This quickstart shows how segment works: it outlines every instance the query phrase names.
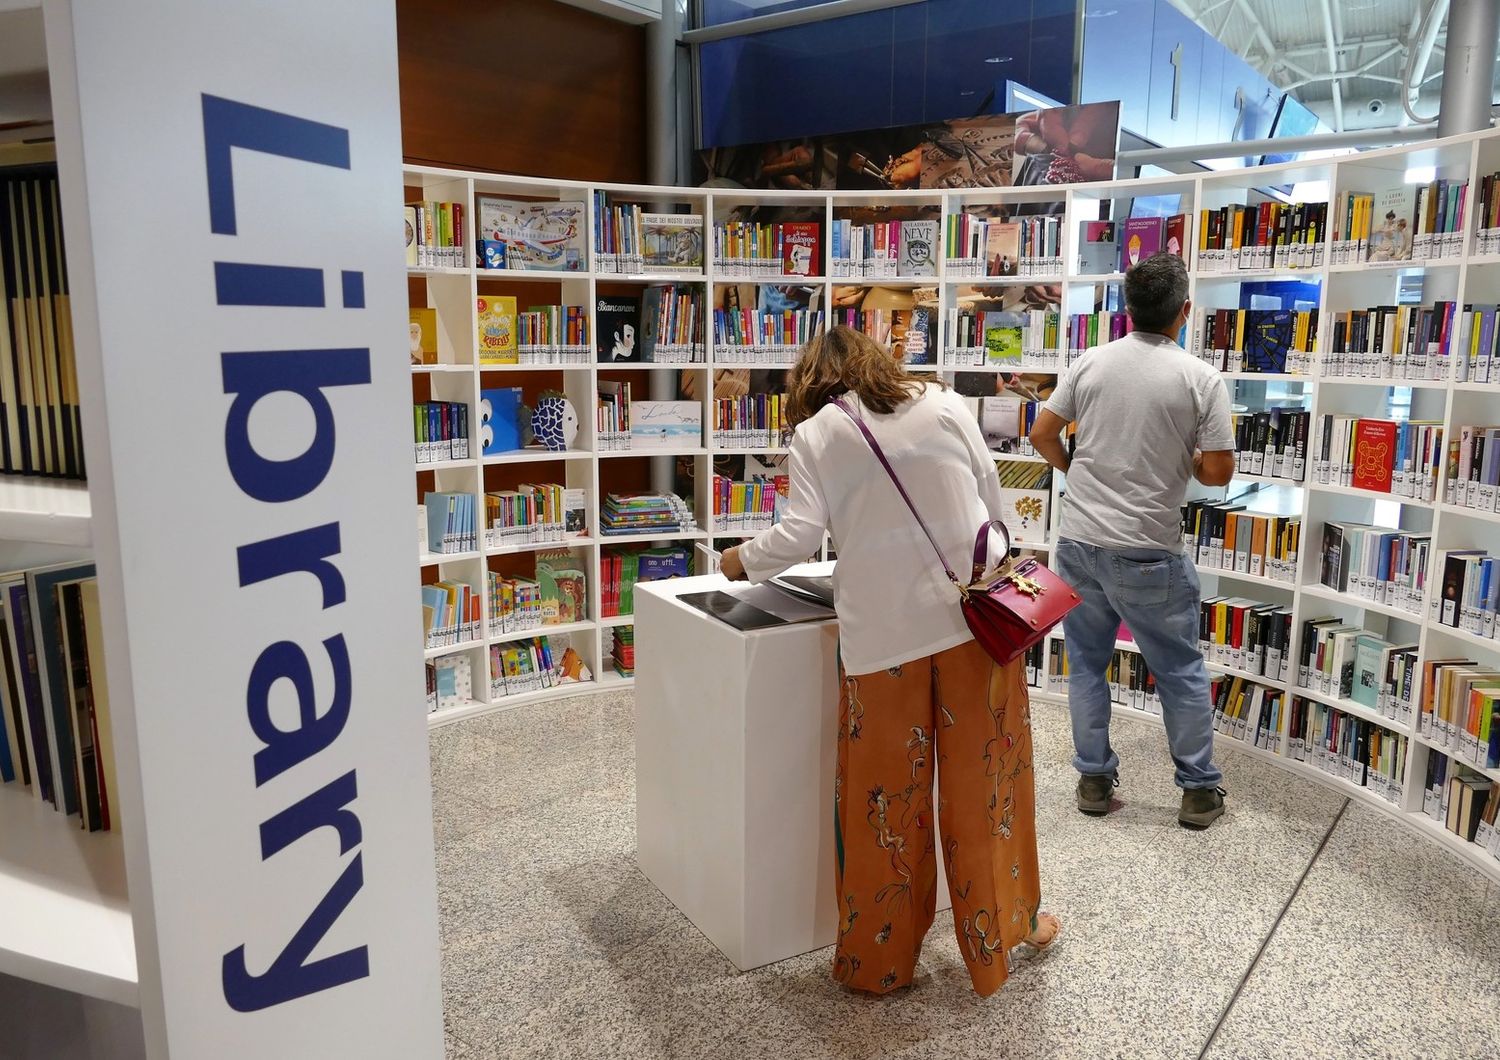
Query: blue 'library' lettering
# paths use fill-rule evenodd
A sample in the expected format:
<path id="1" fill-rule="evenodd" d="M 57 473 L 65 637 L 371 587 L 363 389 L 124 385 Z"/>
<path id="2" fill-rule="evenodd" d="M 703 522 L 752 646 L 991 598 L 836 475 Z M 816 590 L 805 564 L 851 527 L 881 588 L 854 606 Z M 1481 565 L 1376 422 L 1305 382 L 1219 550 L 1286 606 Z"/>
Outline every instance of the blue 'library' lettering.
<path id="1" fill-rule="evenodd" d="M 336 450 L 336 417 L 325 389 L 371 383 L 369 348 L 327 348 L 221 353 L 222 392 L 232 397 L 225 419 L 224 446 L 229 471 L 239 490 L 258 501 L 275 504 L 297 501 L 316 491 L 330 473 Z M 326 827 L 337 837 L 340 857 L 354 855 L 264 972 L 251 973 L 244 944 L 223 955 L 221 977 L 224 1000 L 236 1011 L 252 1013 L 369 976 L 368 947 L 361 945 L 314 961 L 310 957 L 363 887 L 362 828 L 356 809 L 357 773 L 352 769 L 267 818 L 260 826 L 259 846 L 262 862 Z M 247 721 L 261 745 L 252 758 L 255 783 L 259 788 L 333 747 L 345 729 L 353 699 L 350 653 L 342 632 L 321 642 L 334 681 L 328 704 L 319 710 L 310 658 L 301 645 L 283 638 L 265 647 L 251 665 L 245 696 Z M 240 232 L 234 175 L 234 149 L 347 170 L 350 166 L 348 130 L 208 94 L 201 98 L 211 232 L 232 237 Z M 323 610 L 345 603 L 348 591 L 335 560 L 341 553 L 340 524 L 326 523 L 239 546 L 236 552 L 238 583 L 243 589 L 304 571 L 318 579 Z M 218 261 L 213 263 L 217 304 L 298 312 L 326 310 L 323 270 L 302 265 Z M 269 459 L 258 451 L 251 437 L 250 417 L 260 399 L 279 393 L 301 398 L 313 416 L 313 438 L 302 453 L 286 459 Z M 338 275 L 344 309 L 364 308 L 363 274 L 345 271 Z M 272 719 L 272 689 L 288 681 L 298 704 L 294 718 Z"/>

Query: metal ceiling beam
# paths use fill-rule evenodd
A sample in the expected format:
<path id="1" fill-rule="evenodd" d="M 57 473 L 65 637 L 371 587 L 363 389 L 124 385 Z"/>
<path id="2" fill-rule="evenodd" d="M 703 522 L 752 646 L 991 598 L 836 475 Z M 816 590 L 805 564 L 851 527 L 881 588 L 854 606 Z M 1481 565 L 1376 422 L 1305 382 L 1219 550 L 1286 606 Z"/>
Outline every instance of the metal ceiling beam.
<path id="1" fill-rule="evenodd" d="M 923 0 L 829 0 L 809 7 L 776 12 L 768 15 L 756 16 L 722 24 L 685 31 L 681 35 L 681 40 L 691 46 L 718 40 L 793 26 L 814 23 L 861 13 L 926 2 Z"/>
<path id="2" fill-rule="evenodd" d="M 1337 77 L 1340 61 L 1334 27 L 1332 0 L 1321 0 L 1321 8 L 1329 70 L 1335 75 L 1332 79 L 1331 92 L 1335 132 L 1344 132 L 1344 118 L 1341 80 Z"/>
<path id="3" fill-rule="evenodd" d="M 1331 81 L 1342 82 L 1357 78 L 1364 78 L 1378 80 L 1387 80 L 1397 84 L 1401 83 L 1399 78 L 1370 74 L 1371 70 L 1398 54 L 1404 49 L 1399 45 L 1395 45 L 1386 51 L 1355 68 L 1334 73 L 1313 74 L 1309 73 L 1300 80 L 1284 85 L 1285 91 L 1291 91 L 1309 84 Z"/>
<path id="4" fill-rule="evenodd" d="M 1398 128 L 1380 128 L 1292 137 L 1227 142 L 1216 144 L 1166 148 L 1151 148 L 1118 152 L 1118 161 L 1121 168 L 1149 165 L 1163 166 L 1173 162 L 1200 161 L 1207 159 L 1236 158 L 1272 153 L 1284 153 L 1345 147 L 1370 147 L 1432 139 L 1436 134 L 1436 123 Z"/>

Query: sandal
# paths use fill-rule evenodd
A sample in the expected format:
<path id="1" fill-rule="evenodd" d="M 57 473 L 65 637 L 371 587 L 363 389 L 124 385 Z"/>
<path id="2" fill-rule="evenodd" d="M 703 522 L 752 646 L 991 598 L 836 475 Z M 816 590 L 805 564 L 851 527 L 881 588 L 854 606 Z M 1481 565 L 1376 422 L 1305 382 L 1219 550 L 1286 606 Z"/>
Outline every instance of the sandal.
<path id="1" fill-rule="evenodd" d="M 1037 929 L 1022 939 L 1019 945 L 1031 953 L 1038 954 L 1045 952 L 1056 943 L 1062 932 L 1062 925 L 1060 920 L 1055 914 L 1040 912 L 1036 915 Z"/>

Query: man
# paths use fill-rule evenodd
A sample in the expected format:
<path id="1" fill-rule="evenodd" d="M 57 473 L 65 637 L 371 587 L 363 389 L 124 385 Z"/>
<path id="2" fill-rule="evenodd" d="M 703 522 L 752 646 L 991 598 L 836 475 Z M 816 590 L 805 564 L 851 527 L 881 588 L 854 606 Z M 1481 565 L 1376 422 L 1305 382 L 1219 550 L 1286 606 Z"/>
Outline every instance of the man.
<path id="1" fill-rule="evenodd" d="M 1182 350 L 1175 340 L 1190 313 L 1187 270 L 1179 257 L 1160 253 L 1130 268 L 1124 282 L 1125 303 L 1135 329 L 1124 338 L 1087 351 L 1066 373 L 1038 417 L 1030 436 L 1037 451 L 1068 478 L 1053 569 L 1078 590 L 1084 601 L 1062 623 L 1071 664 L 1069 699 L 1079 780 L 1076 803 L 1083 813 L 1100 817 L 1110 810 L 1119 761 L 1109 742 L 1110 698 L 1104 675 L 1123 619 L 1155 679 L 1182 798 L 1178 821 L 1186 827 L 1206 828 L 1224 812 L 1222 775 L 1211 759 L 1213 729 L 1207 672 L 1198 647 L 1200 589 L 1194 563 L 1184 555 L 1179 511 L 1191 475 L 1211 487 L 1228 483 L 1234 471 L 1234 443 L 1227 392 L 1216 370 Z M 1076 420 L 1076 451 L 1070 460 L 1059 433 Z"/>

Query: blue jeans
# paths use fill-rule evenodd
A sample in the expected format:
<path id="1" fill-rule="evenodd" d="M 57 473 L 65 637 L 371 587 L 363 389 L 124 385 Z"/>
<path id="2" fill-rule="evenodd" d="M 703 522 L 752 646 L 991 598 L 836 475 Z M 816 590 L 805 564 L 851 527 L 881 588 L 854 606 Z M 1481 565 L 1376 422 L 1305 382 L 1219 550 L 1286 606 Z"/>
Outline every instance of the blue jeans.
<path id="1" fill-rule="evenodd" d="M 1208 674 L 1199 647 L 1200 585 L 1194 565 L 1183 554 L 1157 549 L 1112 550 L 1061 538 L 1055 553 L 1055 572 L 1075 588 L 1084 601 L 1062 621 L 1070 663 L 1069 702 L 1075 748 L 1074 766 L 1083 775 L 1114 775 L 1120 763 L 1108 740 L 1112 706 L 1105 673 L 1115 647 L 1120 621 L 1126 622 L 1156 683 L 1178 786 L 1185 789 L 1217 787 L 1223 776 L 1212 760 L 1213 724 Z"/>

